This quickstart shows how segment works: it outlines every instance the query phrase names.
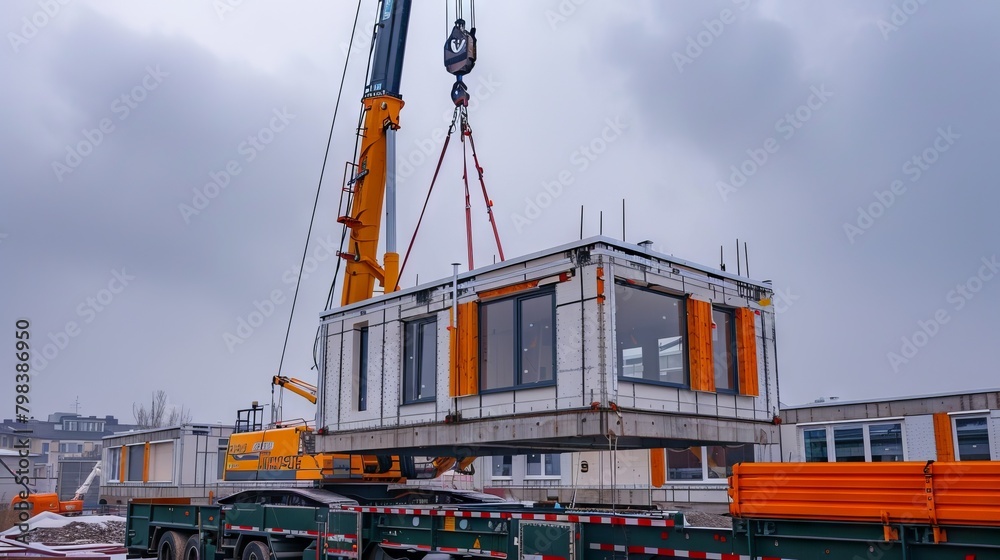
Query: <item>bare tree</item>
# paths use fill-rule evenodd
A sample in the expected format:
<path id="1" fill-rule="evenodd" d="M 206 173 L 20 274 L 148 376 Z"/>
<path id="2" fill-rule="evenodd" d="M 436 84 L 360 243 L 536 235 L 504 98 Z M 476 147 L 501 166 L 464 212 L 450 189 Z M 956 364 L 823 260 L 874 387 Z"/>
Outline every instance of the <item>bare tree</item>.
<path id="1" fill-rule="evenodd" d="M 148 407 L 144 404 L 133 403 L 133 414 L 135 422 L 139 427 L 144 429 L 178 425 L 190 422 L 192 418 L 191 412 L 187 408 L 169 405 L 166 390 L 159 389 L 151 394 L 151 400 Z"/>

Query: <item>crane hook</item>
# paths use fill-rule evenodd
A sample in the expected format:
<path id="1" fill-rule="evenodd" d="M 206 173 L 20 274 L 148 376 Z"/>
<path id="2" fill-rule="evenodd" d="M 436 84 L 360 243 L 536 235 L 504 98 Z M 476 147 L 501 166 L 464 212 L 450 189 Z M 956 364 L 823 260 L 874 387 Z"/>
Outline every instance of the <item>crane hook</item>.
<path id="1" fill-rule="evenodd" d="M 464 83 L 461 76 L 459 75 L 451 91 L 451 98 L 456 106 L 468 107 L 470 96 L 468 88 Z"/>

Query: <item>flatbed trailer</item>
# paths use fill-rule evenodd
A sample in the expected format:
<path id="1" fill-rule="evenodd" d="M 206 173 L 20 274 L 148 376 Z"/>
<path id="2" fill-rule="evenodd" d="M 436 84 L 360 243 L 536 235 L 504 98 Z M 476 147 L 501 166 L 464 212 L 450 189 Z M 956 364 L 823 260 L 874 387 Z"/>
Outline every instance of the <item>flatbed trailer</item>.
<path id="1" fill-rule="evenodd" d="M 359 560 L 475 558 L 522 560 L 651 560 L 661 558 L 697 558 L 727 560 L 814 560 L 818 559 L 949 560 L 1000 559 L 1000 529 L 994 517 L 1000 508 L 1000 464 L 950 466 L 941 463 L 916 477 L 925 485 L 912 492 L 911 470 L 923 464 L 883 467 L 848 466 L 865 474 L 892 472 L 904 478 L 880 490 L 895 495 L 903 510 L 887 502 L 880 514 L 878 507 L 855 507 L 885 499 L 884 494 L 867 495 L 863 490 L 891 479 L 867 476 L 844 476 L 831 464 L 819 471 L 787 463 L 738 468 L 730 480 L 733 520 L 732 528 L 690 527 L 682 513 L 657 511 L 588 511 L 510 503 L 375 505 L 324 490 L 290 489 L 241 493 L 212 505 L 130 503 L 125 544 L 130 557 L 156 556 L 161 560 L 282 560 Z M 961 514 L 934 520 L 933 514 L 914 515 L 914 507 L 926 513 L 929 502 L 938 502 L 952 515 L 967 504 L 979 520 Z M 841 491 L 822 493 L 831 474 Z M 826 514 L 833 502 L 842 504 L 837 515 Z M 804 492 L 814 492 L 812 502 Z"/>

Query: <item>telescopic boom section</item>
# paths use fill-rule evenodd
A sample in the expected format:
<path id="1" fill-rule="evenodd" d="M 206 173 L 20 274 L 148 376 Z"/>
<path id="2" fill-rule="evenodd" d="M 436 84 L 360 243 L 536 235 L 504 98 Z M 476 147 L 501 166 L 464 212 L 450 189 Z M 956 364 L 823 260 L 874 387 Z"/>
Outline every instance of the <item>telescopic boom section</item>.
<path id="1" fill-rule="evenodd" d="M 301 396 L 313 404 L 317 404 L 317 387 L 314 385 L 299 379 L 283 376 L 275 375 L 272 380 L 273 385 L 289 390 Z"/>
<path id="2" fill-rule="evenodd" d="M 399 268 L 394 239 L 388 240 L 383 269 L 377 259 L 379 237 L 382 227 L 383 204 L 388 190 L 390 197 L 394 196 L 393 177 L 389 170 L 391 165 L 393 134 L 399 127 L 399 116 L 403 103 L 399 91 L 399 87 L 411 4 L 411 0 L 384 0 L 380 12 L 371 75 L 363 100 L 365 112 L 361 131 L 362 139 L 356 173 L 349 188 L 352 193 L 348 215 L 339 218 L 350 230 L 350 245 L 342 255 L 347 261 L 342 297 L 342 306 L 372 298 L 377 280 L 388 292 L 397 289 Z M 386 226 L 394 231 L 394 223 Z M 395 220 L 391 214 L 387 220 Z"/>

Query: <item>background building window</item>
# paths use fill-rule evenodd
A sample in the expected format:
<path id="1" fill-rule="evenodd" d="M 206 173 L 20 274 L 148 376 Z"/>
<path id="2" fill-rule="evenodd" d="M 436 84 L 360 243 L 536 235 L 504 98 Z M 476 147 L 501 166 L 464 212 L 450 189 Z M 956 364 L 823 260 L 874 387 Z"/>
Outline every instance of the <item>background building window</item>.
<path id="1" fill-rule="evenodd" d="M 108 473 L 102 473 L 102 477 L 106 478 L 109 481 L 119 481 L 120 470 L 121 448 L 119 447 L 115 447 L 107 449 L 108 467 Z"/>
<path id="2" fill-rule="evenodd" d="M 480 308 L 480 366 L 482 390 L 504 389 L 530 385 L 540 385 L 551 384 L 555 379 L 555 321 L 554 294 L 550 289 L 541 293 L 533 292 L 502 300 L 482 304 Z"/>
<path id="3" fill-rule="evenodd" d="M 666 449 L 667 465 L 667 474 L 668 480 L 677 481 L 688 481 L 703 480 L 702 451 L 701 447 L 678 450 L 676 449 Z"/>
<path id="4" fill-rule="evenodd" d="M 753 444 L 738 444 L 719 446 L 697 446 L 682 450 L 672 449 L 667 449 L 667 479 L 673 481 L 702 481 L 723 482 L 732 474 L 734 466 L 739 463 L 754 462 L 754 449 Z"/>
<path id="5" fill-rule="evenodd" d="M 826 429 L 811 429 L 804 431 L 805 453 L 805 462 L 829 462 Z"/>
<path id="6" fill-rule="evenodd" d="M 684 299 L 635 287 L 622 283 L 615 283 L 615 323 L 618 352 L 618 374 L 621 378 L 679 385 L 686 385 L 685 318 Z"/>
<path id="7" fill-rule="evenodd" d="M 959 418 L 954 419 L 957 444 L 957 459 L 961 461 L 990 460 L 991 456 L 987 418 L 983 417 Z"/>
<path id="8" fill-rule="evenodd" d="M 148 476 L 148 482 L 171 482 L 173 478 L 173 468 L 174 460 L 173 453 L 174 445 L 172 441 L 156 443 L 150 445 Z"/>
<path id="9" fill-rule="evenodd" d="M 492 477 L 497 478 L 508 478 L 512 476 L 512 456 L 508 455 L 503 456 L 492 456 Z"/>
<path id="10" fill-rule="evenodd" d="M 741 444 L 737 445 L 713 446 L 705 447 L 706 451 L 708 474 L 708 479 L 725 479 L 733 474 L 733 466 L 739 463 L 748 462 L 754 462 L 754 450 L 752 444 Z"/>
<path id="11" fill-rule="evenodd" d="M 83 452 L 83 444 L 74 442 L 59 442 L 59 453 L 75 454 Z"/>
<path id="12" fill-rule="evenodd" d="M 806 462 L 891 462 L 905 460 L 905 448 L 903 442 L 903 425 L 899 422 L 876 424 L 837 424 L 826 427 L 803 429 L 804 455 Z"/>
<path id="13" fill-rule="evenodd" d="M 903 461 L 904 454 L 903 450 L 902 429 L 901 424 L 897 423 L 891 424 L 874 424 L 869 426 L 869 436 L 872 462 L 896 462 Z"/>
<path id="14" fill-rule="evenodd" d="M 834 430 L 835 461 L 840 462 L 865 462 L 865 447 L 863 426 L 849 428 L 839 428 Z"/>
<path id="15" fill-rule="evenodd" d="M 128 447 L 126 462 L 126 481 L 142 482 L 143 480 L 145 445 L 141 444 L 139 445 L 133 445 Z"/>
<path id="16" fill-rule="evenodd" d="M 526 461 L 526 476 L 558 476 L 561 474 L 560 461 L 560 455 L 556 454 L 528 454 Z"/>
<path id="17" fill-rule="evenodd" d="M 435 397 L 436 384 L 437 338 L 437 325 L 435 317 L 421 320 L 406 322 L 404 326 L 404 365 L 403 388 L 403 404 L 432 401 Z"/>

